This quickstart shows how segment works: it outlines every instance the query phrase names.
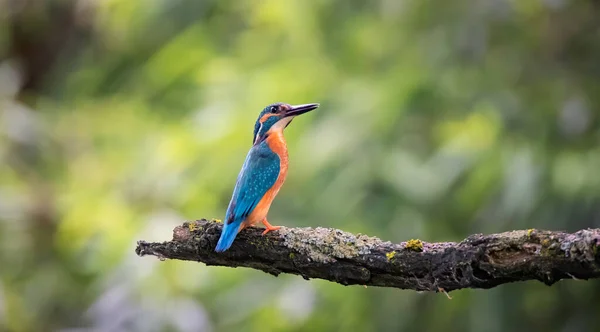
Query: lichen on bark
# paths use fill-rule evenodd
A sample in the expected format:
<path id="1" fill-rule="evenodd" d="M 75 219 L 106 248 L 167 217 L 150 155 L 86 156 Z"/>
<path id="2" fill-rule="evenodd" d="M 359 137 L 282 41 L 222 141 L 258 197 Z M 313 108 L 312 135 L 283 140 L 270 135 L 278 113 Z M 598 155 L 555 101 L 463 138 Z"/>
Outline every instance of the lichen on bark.
<path id="1" fill-rule="evenodd" d="M 222 223 L 203 219 L 178 226 L 173 230 L 173 241 L 158 243 L 139 242 L 136 251 L 140 256 L 153 255 L 163 259 L 177 259 L 203 262 L 207 265 L 215 265 L 258 269 L 273 275 L 288 273 L 299 275 L 306 279 L 319 278 L 347 285 L 355 284 L 427 291 L 449 291 L 465 288 L 490 288 L 508 282 L 531 280 L 538 280 L 550 285 L 559 280 L 568 278 L 587 279 L 600 277 L 600 229 L 581 230 L 575 233 L 554 232 L 534 229 L 487 235 L 477 234 L 469 236 L 461 242 L 428 243 L 420 240 L 412 240 L 396 244 L 365 235 L 357 235 L 339 230 L 319 227 L 315 228 L 281 228 L 262 237 L 262 230 L 252 227 L 241 231 L 230 249 L 223 253 L 213 252 L 221 231 Z"/>

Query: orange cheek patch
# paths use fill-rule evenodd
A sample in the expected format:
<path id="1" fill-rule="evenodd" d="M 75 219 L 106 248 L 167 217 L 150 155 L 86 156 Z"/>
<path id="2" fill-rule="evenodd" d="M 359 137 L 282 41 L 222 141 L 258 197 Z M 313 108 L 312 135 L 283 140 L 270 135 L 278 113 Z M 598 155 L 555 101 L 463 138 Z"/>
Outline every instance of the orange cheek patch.
<path id="1" fill-rule="evenodd" d="M 276 114 L 266 114 L 262 116 L 259 121 L 261 124 L 265 122 L 267 119 L 273 116 L 276 116 Z"/>

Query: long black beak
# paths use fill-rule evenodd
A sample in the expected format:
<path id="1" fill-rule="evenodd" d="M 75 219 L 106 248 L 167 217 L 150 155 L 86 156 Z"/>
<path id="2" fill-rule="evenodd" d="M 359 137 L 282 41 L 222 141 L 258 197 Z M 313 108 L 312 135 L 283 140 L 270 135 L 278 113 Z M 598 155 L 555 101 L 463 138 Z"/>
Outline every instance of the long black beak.
<path id="1" fill-rule="evenodd" d="M 315 109 L 319 107 L 319 103 L 310 103 L 312 104 L 293 105 L 290 109 L 286 111 L 285 116 L 285 117 L 294 116 L 300 115 L 306 113 Z"/>

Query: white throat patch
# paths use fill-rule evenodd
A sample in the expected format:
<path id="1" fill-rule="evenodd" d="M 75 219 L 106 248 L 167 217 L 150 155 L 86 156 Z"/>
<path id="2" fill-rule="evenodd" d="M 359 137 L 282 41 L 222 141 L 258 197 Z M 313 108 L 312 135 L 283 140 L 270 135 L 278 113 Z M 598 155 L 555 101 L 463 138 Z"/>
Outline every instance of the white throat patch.
<path id="1" fill-rule="evenodd" d="M 271 127 L 269 131 L 273 130 L 277 131 L 278 130 L 282 130 L 291 122 L 294 117 L 293 116 L 289 116 L 282 119 L 277 122 Z"/>
<path id="2" fill-rule="evenodd" d="M 289 116 L 291 117 L 286 117 L 282 119 L 277 122 L 270 128 L 268 132 L 275 131 L 283 131 L 288 124 L 293 120 L 294 116 Z M 259 137 L 259 134 L 261 131 L 263 124 L 261 124 L 258 131 L 256 136 L 254 139 L 254 143 L 256 143 Z"/>

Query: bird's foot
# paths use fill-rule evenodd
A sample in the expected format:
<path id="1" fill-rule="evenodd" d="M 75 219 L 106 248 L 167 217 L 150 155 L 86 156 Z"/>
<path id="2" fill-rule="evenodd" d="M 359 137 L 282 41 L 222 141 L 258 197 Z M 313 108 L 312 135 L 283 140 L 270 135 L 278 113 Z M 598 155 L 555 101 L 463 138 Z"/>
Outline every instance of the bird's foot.
<path id="1" fill-rule="evenodd" d="M 262 235 L 266 235 L 268 232 L 277 230 L 281 228 L 281 226 L 273 226 L 266 228 L 265 231 L 263 231 Z"/>
<path id="2" fill-rule="evenodd" d="M 273 226 L 268 222 L 266 218 L 261 222 L 265 225 L 266 228 L 262 235 L 266 235 L 268 232 L 277 230 L 281 228 L 281 226 Z"/>

